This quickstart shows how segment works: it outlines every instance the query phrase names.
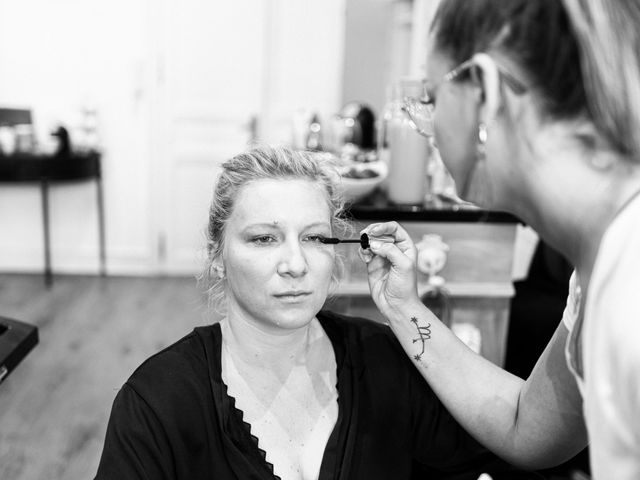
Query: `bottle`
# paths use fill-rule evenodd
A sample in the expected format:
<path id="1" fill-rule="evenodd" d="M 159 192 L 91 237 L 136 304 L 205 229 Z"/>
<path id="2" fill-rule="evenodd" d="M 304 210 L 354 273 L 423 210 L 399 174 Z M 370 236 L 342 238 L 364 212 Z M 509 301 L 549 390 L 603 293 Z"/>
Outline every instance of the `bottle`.
<path id="1" fill-rule="evenodd" d="M 98 116 L 97 109 L 90 105 L 82 107 L 79 112 L 79 124 L 72 134 L 74 150 L 76 150 L 80 153 L 86 154 L 98 152 L 101 150 L 100 140 L 98 130 Z"/>
<path id="2" fill-rule="evenodd" d="M 306 140 L 306 149 L 312 151 L 322 151 L 322 129 L 320 121 L 318 115 L 314 115 L 311 120 L 309 126 L 309 131 Z"/>
<path id="3" fill-rule="evenodd" d="M 10 125 L 6 125 L 2 124 L 0 127 L 0 155 L 10 156 L 14 154 L 16 150 L 16 135 L 14 127 Z"/>
<path id="4" fill-rule="evenodd" d="M 16 151 L 20 153 L 32 154 L 36 151 L 35 136 L 33 126 L 29 124 L 19 124 L 15 125 Z"/>
<path id="5" fill-rule="evenodd" d="M 312 111 L 306 108 L 299 108 L 293 113 L 291 126 L 292 128 L 292 144 L 294 149 L 305 149 L 306 145 L 307 137 L 309 133 L 309 127 L 313 113 Z"/>
<path id="6" fill-rule="evenodd" d="M 387 187 L 387 193 L 390 201 L 399 205 L 423 205 L 427 186 L 426 172 L 431 146 L 430 140 L 422 136 L 415 131 L 409 118 L 402 108 L 404 97 L 419 97 L 422 93 L 422 81 L 418 79 L 406 78 L 401 80 L 393 91 L 392 99 L 386 112 L 388 120 L 386 122 L 386 140 L 388 144 L 388 153 L 389 171 Z"/>

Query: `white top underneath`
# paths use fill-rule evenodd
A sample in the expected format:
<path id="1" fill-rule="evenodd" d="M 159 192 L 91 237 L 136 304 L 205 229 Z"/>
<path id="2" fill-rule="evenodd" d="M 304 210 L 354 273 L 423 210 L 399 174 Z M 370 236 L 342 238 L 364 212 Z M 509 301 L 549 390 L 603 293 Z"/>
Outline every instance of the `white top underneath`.
<path id="1" fill-rule="evenodd" d="M 592 475 L 595 480 L 640 480 L 640 196 L 636 196 L 614 220 L 603 237 L 591 278 L 582 321 L 579 317 L 581 294 L 575 273 L 571 277 L 567 302 L 562 320 L 570 332 L 566 348 L 567 363 L 577 379 L 584 402 L 584 414 L 590 441 L 590 456 Z M 582 377 L 578 376 L 577 361 L 581 349 Z"/>
<path id="2" fill-rule="evenodd" d="M 335 357 L 324 355 L 324 362 L 327 370 L 315 371 L 303 363 L 293 365 L 286 378 L 279 378 L 267 369 L 262 376 L 270 386 L 268 396 L 255 385 L 262 382 L 252 382 L 241 372 L 224 340 L 221 354 L 223 380 L 227 386 L 229 395 L 235 398 L 237 408 L 242 411 L 244 421 L 250 424 L 251 434 L 258 438 L 258 446 L 266 452 L 266 461 L 272 464 L 274 473 L 284 480 L 314 480 L 318 478 L 325 449 L 338 417 L 338 396 L 335 374 L 336 370 Z M 314 332 L 316 336 L 325 334 L 317 324 Z"/>

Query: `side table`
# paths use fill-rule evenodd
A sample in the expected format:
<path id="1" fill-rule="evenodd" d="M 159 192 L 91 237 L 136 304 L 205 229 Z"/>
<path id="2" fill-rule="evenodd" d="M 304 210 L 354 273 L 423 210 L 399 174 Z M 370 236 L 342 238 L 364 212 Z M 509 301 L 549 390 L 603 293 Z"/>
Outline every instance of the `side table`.
<path id="1" fill-rule="evenodd" d="M 40 188 L 42 205 L 42 215 L 44 238 L 44 275 L 45 283 L 49 288 L 53 282 L 53 277 L 51 265 L 49 210 L 49 188 L 51 184 L 90 180 L 95 180 L 97 197 L 99 239 L 100 273 L 103 277 L 106 273 L 105 232 L 104 207 L 101 168 L 101 155 L 97 151 L 84 154 L 57 155 L 53 156 L 21 153 L 8 156 L 0 156 L 0 183 L 38 183 Z"/>

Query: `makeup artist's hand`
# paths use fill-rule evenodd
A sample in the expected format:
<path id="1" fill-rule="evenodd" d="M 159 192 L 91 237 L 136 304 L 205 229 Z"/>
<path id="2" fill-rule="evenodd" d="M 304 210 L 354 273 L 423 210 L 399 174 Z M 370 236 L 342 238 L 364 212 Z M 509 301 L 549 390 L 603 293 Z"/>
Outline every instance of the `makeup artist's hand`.
<path id="1" fill-rule="evenodd" d="M 415 245 L 406 231 L 396 222 L 375 223 L 366 227 L 361 233 L 367 233 L 370 239 L 370 249 L 360 251 L 360 255 L 367 265 L 368 281 L 372 297 L 377 306 L 383 314 L 395 309 L 410 301 L 419 301 L 417 292 L 416 261 L 417 255 Z"/>

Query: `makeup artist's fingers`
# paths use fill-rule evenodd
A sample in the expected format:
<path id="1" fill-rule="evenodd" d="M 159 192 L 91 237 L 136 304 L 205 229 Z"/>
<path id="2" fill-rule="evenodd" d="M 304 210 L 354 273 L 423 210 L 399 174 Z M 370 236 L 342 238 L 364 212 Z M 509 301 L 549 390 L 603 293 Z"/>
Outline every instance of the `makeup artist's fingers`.
<path id="1" fill-rule="evenodd" d="M 414 263 L 392 243 L 375 242 L 372 248 L 372 258 L 367 264 L 368 281 L 372 298 L 382 313 L 403 304 L 417 297 L 416 275 Z"/>
<path id="2" fill-rule="evenodd" d="M 393 238 L 393 243 L 404 253 L 414 259 L 416 258 L 414 244 L 411 238 L 404 228 L 394 221 L 390 222 L 378 223 L 370 224 L 361 231 L 361 233 L 368 233 L 371 242 L 377 237 L 385 241 L 389 237 Z"/>
<path id="3" fill-rule="evenodd" d="M 403 251 L 399 244 L 379 241 L 374 238 L 370 240 L 370 251 L 375 255 L 381 256 L 389 261 L 394 269 L 400 272 L 412 272 L 415 264 L 415 255 L 407 255 L 408 251 Z"/>
<path id="4" fill-rule="evenodd" d="M 384 236 L 389 235 L 393 237 L 398 241 L 411 241 L 410 237 L 406 231 L 398 222 L 394 221 L 389 222 L 377 223 L 369 225 L 366 229 L 368 234 L 372 236 Z"/>
<path id="5" fill-rule="evenodd" d="M 358 250 L 358 254 L 361 260 L 366 264 L 368 264 L 372 259 L 374 255 L 373 254 L 369 249 L 364 250 L 366 249 L 359 248 Z"/>

